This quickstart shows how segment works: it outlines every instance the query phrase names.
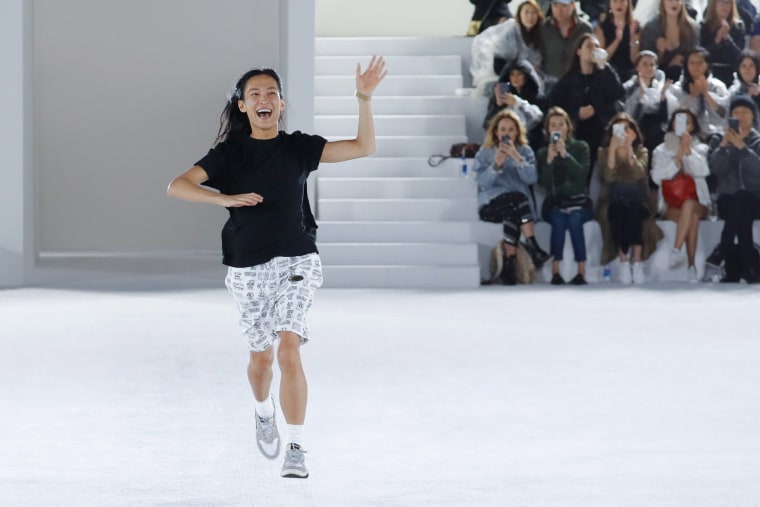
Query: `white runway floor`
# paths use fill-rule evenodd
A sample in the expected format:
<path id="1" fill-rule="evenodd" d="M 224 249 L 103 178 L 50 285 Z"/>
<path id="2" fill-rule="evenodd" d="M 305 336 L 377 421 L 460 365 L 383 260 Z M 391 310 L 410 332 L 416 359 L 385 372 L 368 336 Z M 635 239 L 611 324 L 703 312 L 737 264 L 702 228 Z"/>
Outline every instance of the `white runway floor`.
<path id="1" fill-rule="evenodd" d="M 280 479 L 281 460 L 267 461 L 258 454 L 253 438 L 252 399 L 245 375 L 247 356 L 230 296 L 221 288 L 159 290 L 163 282 L 158 278 L 127 290 L 90 286 L 0 291 L 0 506 L 462 506 L 747 507 L 760 505 L 760 297 L 758 287 L 661 284 L 641 288 L 620 286 L 487 288 L 463 292 L 320 290 L 311 314 L 312 341 L 302 350 L 311 392 L 305 437 L 309 480 Z"/>

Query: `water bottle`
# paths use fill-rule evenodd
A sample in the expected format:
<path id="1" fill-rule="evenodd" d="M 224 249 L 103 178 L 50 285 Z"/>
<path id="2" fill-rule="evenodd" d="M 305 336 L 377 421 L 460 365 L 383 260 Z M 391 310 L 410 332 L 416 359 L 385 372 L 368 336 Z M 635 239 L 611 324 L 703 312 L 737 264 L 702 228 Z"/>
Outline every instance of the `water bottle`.
<path id="1" fill-rule="evenodd" d="M 608 263 L 604 266 L 603 273 L 603 281 L 606 282 L 610 282 L 611 280 L 611 271 Z"/>
<path id="2" fill-rule="evenodd" d="M 465 150 L 466 149 L 462 148 L 461 155 L 461 176 L 465 178 L 468 176 L 468 172 L 466 156 Z"/>

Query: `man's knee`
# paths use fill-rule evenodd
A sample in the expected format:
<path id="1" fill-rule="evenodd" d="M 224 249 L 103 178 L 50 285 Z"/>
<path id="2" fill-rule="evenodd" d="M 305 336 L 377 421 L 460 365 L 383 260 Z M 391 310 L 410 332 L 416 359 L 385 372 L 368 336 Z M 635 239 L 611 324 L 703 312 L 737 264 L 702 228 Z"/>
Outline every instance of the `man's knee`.
<path id="1" fill-rule="evenodd" d="M 299 335 L 290 331 L 284 331 L 279 333 L 280 339 L 280 343 L 278 349 L 278 363 L 280 366 L 281 370 L 300 364 L 300 347 L 301 339 Z"/>
<path id="2" fill-rule="evenodd" d="M 265 371 L 272 368 L 273 360 L 274 360 L 272 347 L 270 346 L 268 349 L 262 352 L 250 352 L 250 364 L 252 368 L 256 371 Z"/>

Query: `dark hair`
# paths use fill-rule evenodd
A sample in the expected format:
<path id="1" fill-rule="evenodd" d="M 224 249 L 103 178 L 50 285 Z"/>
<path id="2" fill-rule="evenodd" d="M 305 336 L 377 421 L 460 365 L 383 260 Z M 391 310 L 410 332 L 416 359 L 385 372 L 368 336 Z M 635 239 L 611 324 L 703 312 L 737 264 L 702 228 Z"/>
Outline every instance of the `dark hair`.
<path id="1" fill-rule="evenodd" d="M 247 83 L 249 79 L 262 75 L 268 76 L 274 79 L 277 85 L 278 90 L 282 97 L 282 85 L 280 77 L 274 69 L 268 68 L 251 69 L 240 77 L 227 100 L 227 102 L 220 116 L 220 125 L 215 144 L 222 142 L 232 137 L 240 135 L 249 137 L 252 131 L 248 117 L 245 113 L 241 112 L 238 106 L 238 101 L 243 99 L 243 94 Z"/>
<path id="2" fill-rule="evenodd" d="M 690 116 L 692 123 L 693 129 L 690 134 L 694 137 L 701 138 L 701 128 L 698 121 L 697 117 L 694 112 L 687 108 L 679 108 L 674 111 L 670 118 L 668 122 L 667 131 L 669 132 L 674 131 L 674 124 L 675 118 L 678 113 L 684 113 Z"/>
<path id="3" fill-rule="evenodd" d="M 760 58 L 755 52 L 750 49 L 745 49 L 740 52 L 739 58 L 737 60 L 736 66 L 737 76 L 740 81 L 744 82 L 740 72 L 739 71 L 739 67 L 745 59 L 750 59 L 753 63 L 755 67 L 755 74 L 752 82 L 747 84 L 752 84 L 757 83 L 758 77 L 760 74 Z"/>
<path id="4" fill-rule="evenodd" d="M 580 57 L 578 56 L 578 52 L 585 42 L 590 39 L 595 39 L 599 45 L 598 37 L 592 32 L 586 32 L 581 35 L 578 40 L 574 50 L 572 63 L 568 70 L 567 70 L 566 74 L 575 73 L 580 73 L 581 69 L 580 61 Z M 596 66 L 593 71 L 596 72 Z"/>
<path id="5" fill-rule="evenodd" d="M 688 69 L 688 61 L 691 56 L 695 54 L 701 55 L 707 65 L 704 76 L 707 77 L 710 75 L 711 67 L 711 57 L 709 51 L 703 47 L 697 46 L 686 53 L 683 65 L 682 78 L 683 90 L 688 93 L 689 87 L 694 81 Z"/>
<path id="6" fill-rule="evenodd" d="M 604 147 L 609 147 L 612 135 L 612 125 L 617 123 L 626 122 L 631 129 L 636 133 L 636 138 L 633 143 L 633 147 L 636 148 L 643 145 L 644 140 L 643 135 L 637 123 L 633 117 L 627 113 L 621 112 L 615 115 L 609 122 L 606 127 L 604 133 L 604 137 L 602 145 Z"/>

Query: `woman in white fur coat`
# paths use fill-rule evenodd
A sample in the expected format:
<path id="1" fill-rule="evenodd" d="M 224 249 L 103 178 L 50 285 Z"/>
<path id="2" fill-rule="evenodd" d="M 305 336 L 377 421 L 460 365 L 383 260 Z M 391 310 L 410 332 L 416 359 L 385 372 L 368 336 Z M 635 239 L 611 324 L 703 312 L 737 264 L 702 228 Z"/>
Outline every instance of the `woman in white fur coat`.
<path id="1" fill-rule="evenodd" d="M 664 141 L 654 150 L 651 174 L 652 179 L 658 186 L 658 209 L 660 214 L 667 219 L 676 222 L 676 236 L 670 258 L 670 264 L 673 269 L 688 260 L 688 280 L 693 283 L 698 281 L 697 271 L 694 263 L 698 237 L 700 220 L 705 217 L 710 205 L 710 197 L 706 177 L 710 174 L 707 157 L 708 147 L 699 140 L 700 128 L 696 117 L 692 111 L 686 108 L 676 109 L 671 116 Z M 663 191 L 663 187 L 673 183 L 680 178 L 693 181 L 693 185 L 688 192 L 671 192 Z M 691 186 L 680 183 L 682 189 Z M 682 249 L 686 243 L 686 252 Z"/>

